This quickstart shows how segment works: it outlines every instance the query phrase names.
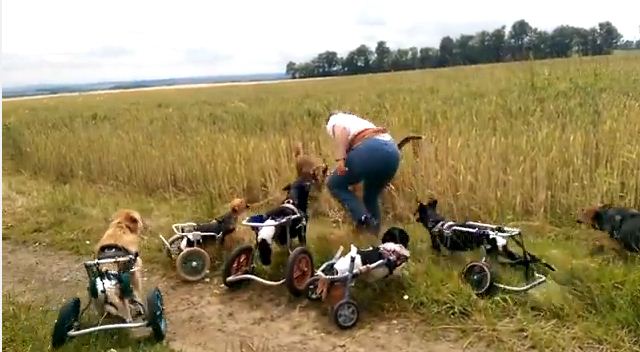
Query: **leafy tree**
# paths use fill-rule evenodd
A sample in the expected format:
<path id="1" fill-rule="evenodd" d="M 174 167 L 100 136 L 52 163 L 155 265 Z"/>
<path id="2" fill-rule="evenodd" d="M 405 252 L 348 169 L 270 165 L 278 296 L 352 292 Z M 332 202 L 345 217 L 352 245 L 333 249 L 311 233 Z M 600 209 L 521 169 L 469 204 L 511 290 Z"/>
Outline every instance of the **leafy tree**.
<path id="1" fill-rule="evenodd" d="M 314 64 L 315 70 L 316 75 L 321 76 L 325 76 L 332 75 L 336 74 L 339 70 L 339 65 L 340 61 L 337 53 L 333 51 L 325 51 L 317 56 L 312 62 Z"/>
<path id="2" fill-rule="evenodd" d="M 477 56 L 477 49 L 475 45 L 473 45 L 474 36 L 470 35 L 464 35 L 464 34 L 455 40 L 455 46 L 454 53 L 455 51 L 455 56 L 458 60 L 458 63 L 463 65 L 476 64 L 479 62 Z"/>
<path id="3" fill-rule="evenodd" d="M 397 49 L 393 54 L 391 62 L 391 66 L 392 70 L 397 71 L 405 70 L 409 69 L 409 62 L 410 53 L 408 49 Z"/>
<path id="4" fill-rule="evenodd" d="M 415 69 L 419 68 L 419 52 L 418 48 L 414 46 L 409 48 L 409 59 L 408 57 L 409 62 L 409 66 L 411 69 Z"/>
<path id="5" fill-rule="evenodd" d="M 509 60 L 556 58 L 567 57 L 575 54 L 584 56 L 609 54 L 615 49 L 640 49 L 640 40 L 635 42 L 628 40 L 622 41 L 622 37 L 616 27 L 609 21 L 601 22 L 596 26 L 588 29 L 564 25 L 556 27 L 553 31 L 549 32 L 532 27 L 528 22 L 523 19 L 514 22 L 507 33 L 505 25 L 490 31 L 481 31 L 473 35 L 463 34 L 454 40 L 448 36 L 442 37 L 438 49 L 429 47 L 417 48 L 417 47 L 390 49 L 385 41 L 378 41 L 374 51 L 362 44 L 342 58 L 334 51 L 326 51 L 319 54 L 307 63 L 288 62 L 286 66 L 286 74 L 293 78 L 355 74 L 424 68 L 499 62 Z"/>
<path id="6" fill-rule="evenodd" d="M 297 78 L 297 66 L 295 62 L 289 61 L 286 66 L 286 75 L 290 76 L 292 78 Z"/>
<path id="7" fill-rule="evenodd" d="M 491 56 L 492 58 L 491 49 L 491 34 L 487 31 L 479 31 L 474 37 L 472 44 L 476 49 L 477 52 L 476 57 L 478 63 L 487 63 L 491 62 Z"/>
<path id="8" fill-rule="evenodd" d="M 375 58 L 373 62 L 373 66 L 376 72 L 385 72 L 390 70 L 390 64 L 392 56 L 392 52 L 385 41 L 379 41 L 376 46 L 375 51 Z"/>
<path id="9" fill-rule="evenodd" d="M 511 52 L 512 59 L 519 60 L 525 57 L 525 44 L 531 35 L 533 29 L 528 22 L 522 19 L 513 23 L 509 32 L 508 37 L 509 42 L 512 49 Z"/>
<path id="10" fill-rule="evenodd" d="M 573 27 L 564 25 L 556 28 L 551 32 L 550 39 L 550 51 L 551 57 L 559 58 L 564 57 L 569 57 L 573 48 L 574 31 Z"/>
<path id="11" fill-rule="evenodd" d="M 439 61 L 438 66 L 444 67 L 448 66 L 452 66 L 454 63 L 454 53 L 455 43 L 450 36 L 446 36 L 440 41 L 439 52 Z"/>
<path id="12" fill-rule="evenodd" d="M 617 29 L 611 22 L 607 21 L 598 24 L 598 35 L 599 43 L 602 49 L 602 54 L 611 54 L 613 50 L 618 44 L 622 37 L 622 36 Z"/>
<path id="13" fill-rule="evenodd" d="M 424 47 L 419 49 L 419 67 L 422 68 L 435 67 L 437 62 L 438 54 L 437 50 L 434 48 Z"/>
<path id="14" fill-rule="evenodd" d="M 489 37 L 490 47 L 490 56 L 492 62 L 498 62 L 502 61 L 505 56 L 506 40 L 505 26 L 502 26 L 491 33 Z M 529 38 L 529 33 L 528 33 L 525 40 Z"/>
<path id="15" fill-rule="evenodd" d="M 547 58 L 551 56 L 551 36 L 547 31 L 539 30 L 534 27 L 527 43 L 527 49 L 533 59 L 542 59 Z"/>
<path id="16" fill-rule="evenodd" d="M 631 40 L 623 40 L 618 44 L 617 49 L 623 50 L 627 50 L 634 49 L 635 43 Z"/>

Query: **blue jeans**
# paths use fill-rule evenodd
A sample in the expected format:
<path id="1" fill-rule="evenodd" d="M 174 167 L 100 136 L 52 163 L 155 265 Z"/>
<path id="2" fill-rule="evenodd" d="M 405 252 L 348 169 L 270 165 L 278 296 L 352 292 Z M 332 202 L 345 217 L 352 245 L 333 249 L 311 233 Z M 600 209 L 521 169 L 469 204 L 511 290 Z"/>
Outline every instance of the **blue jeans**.
<path id="1" fill-rule="evenodd" d="M 345 164 L 348 170 L 342 177 L 334 171 L 327 181 L 327 186 L 331 193 L 349 212 L 354 222 L 358 223 L 365 215 L 370 215 L 380 225 L 381 217 L 379 203 L 380 195 L 386 186 L 393 178 L 398 170 L 400 159 L 400 153 L 395 142 L 391 140 L 384 140 L 373 137 L 363 141 L 348 153 Z M 362 181 L 364 188 L 362 202 L 347 188 Z"/>

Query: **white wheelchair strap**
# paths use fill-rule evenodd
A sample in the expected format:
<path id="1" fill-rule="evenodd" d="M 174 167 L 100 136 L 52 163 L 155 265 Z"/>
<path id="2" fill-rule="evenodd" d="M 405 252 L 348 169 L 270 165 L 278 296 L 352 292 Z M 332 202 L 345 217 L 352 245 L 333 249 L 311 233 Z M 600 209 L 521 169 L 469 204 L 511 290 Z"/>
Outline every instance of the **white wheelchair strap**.
<path id="1" fill-rule="evenodd" d="M 300 227 L 301 227 L 305 225 L 306 224 L 306 220 L 304 214 L 301 213 L 297 207 L 290 203 L 284 203 L 280 205 L 294 211 L 295 213 L 295 215 L 297 215 L 301 216 L 301 223 L 297 226 Z"/>
<path id="2" fill-rule="evenodd" d="M 282 206 L 292 210 L 297 214 L 295 215 L 301 215 L 300 211 L 292 204 L 290 203 L 284 203 L 280 205 Z"/>

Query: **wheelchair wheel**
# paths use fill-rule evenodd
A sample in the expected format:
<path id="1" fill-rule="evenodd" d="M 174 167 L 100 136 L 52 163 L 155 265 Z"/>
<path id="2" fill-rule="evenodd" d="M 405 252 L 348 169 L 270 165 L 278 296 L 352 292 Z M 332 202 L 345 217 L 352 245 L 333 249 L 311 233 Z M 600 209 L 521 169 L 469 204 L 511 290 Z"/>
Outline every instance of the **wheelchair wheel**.
<path id="1" fill-rule="evenodd" d="M 313 276 L 314 272 L 313 259 L 311 253 L 304 247 L 297 247 L 289 256 L 285 276 L 286 287 L 293 296 L 298 297 L 304 293 L 309 279 Z"/>
<path id="2" fill-rule="evenodd" d="M 349 299 L 344 299 L 336 304 L 333 308 L 333 319 L 337 326 L 341 329 L 349 329 L 356 325 L 359 318 L 359 309 L 356 303 Z"/>
<path id="3" fill-rule="evenodd" d="M 222 277 L 224 285 L 231 289 L 239 287 L 248 280 L 232 281 L 234 282 L 227 281 L 227 278 L 234 275 L 248 274 L 252 272 L 253 268 L 253 255 L 254 247 L 248 244 L 245 244 L 235 249 L 224 263 L 222 273 Z"/>
<path id="4" fill-rule="evenodd" d="M 165 252 L 168 257 L 172 259 L 176 256 L 180 254 L 180 245 L 184 236 L 180 234 L 175 234 L 166 241 L 169 243 L 169 248 L 165 248 Z"/>
<path id="5" fill-rule="evenodd" d="M 307 299 L 311 300 L 312 301 L 318 301 L 322 299 L 322 296 L 317 293 L 318 283 L 320 278 L 317 276 L 315 276 L 310 279 L 309 279 L 305 285 L 306 286 L 305 290 Z"/>
<path id="6" fill-rule="evenodd" d="M 192 282 L 201 280 L 205 277 L 210 265 L 210 257 L 206 251 L 197 247 L 186 248 L 176 259 L 176 269 L 178 274 L 183 280 Z"/>
<path id="7" fill-rule="evenodd" d="M 493 286 L 493 276 L 488 263 L 484 262 L 470 262 L 465 267 L 463 271 L 463 278 L 471 287 L 474 292 L 478 296 L 484 296 L 489 294 Z"/>
<path id="8" fill-rule="evenodd" d="M 64 345 L 69 338 L 68 333 L 72 330 L 79 319 L 80 309 L 80 298 L 74 297 L 68 301 L 60 308 L 57 320 L 54 325 L 51 343 L 54 350 Z"/>
<path id="9" fill-rule="evenodd" d="M 147 296 L 146 307 L 146 314 L 147 324 L 152 330 L 154 338 L 157 342 L 164 340 L 166 335 L 167 323 L 164 314 L 163 298 L 160 290 L 157 287 L 151 290 L 150 290 Z"/>

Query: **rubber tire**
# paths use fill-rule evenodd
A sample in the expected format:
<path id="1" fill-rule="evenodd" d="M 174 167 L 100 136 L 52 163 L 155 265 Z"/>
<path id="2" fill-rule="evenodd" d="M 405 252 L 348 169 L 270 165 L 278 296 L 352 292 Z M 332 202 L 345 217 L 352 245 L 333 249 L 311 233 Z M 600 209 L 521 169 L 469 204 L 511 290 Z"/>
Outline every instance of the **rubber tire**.
<path id="1" fill-rule="evenodd" d="M 181 240 L 184 236 L 185 235 L 177 234 L 172 235 L 167 241 L 169 243 L 170 247 L 172 246 L 172 242 Z M 166 248 L 165 246 L 165 252 L 167 256 L 171 259 L 173 259 L 173 253 L 172 253 L 170 248 Z M 180 254 L 179 252 L 178 255 Z"/>
<path id="2" fill-rule="evenodd" d="M 349 329 L 355 326 L 359 319 L 359 309 L 355 301 L 348 299 L 344 299 L 339 302 L 333 307 L 332 312 L 334 322 L 339 328 L 344 330 Z M 354 309 L 355 314 L 355 318 L 353 321 L 345 323 L 340 321 L 339 317 L 340 311 L 346 309 L 350 309 L 348 308 Z"/>
<path id="3" fill-rule="evenodd" d="M 493 292 L 495 287 L 493 284 L 494 276 L 488 263 L 484 262 L 479 262 L 471 262 L 466 265 L 462 272 L 462 276 L 466 283 L 471 286 L 473 291 L 476 296 L 481 297 L 485 297 L 491 295 Z M 488 275 L 488 282 L 484 288 L 478 290 L 473 287 L 467 278 L 467 273 L 471 268 L 477 266 L 479 266 L 483 268 Z"/>
<path id="4" fill-rule="evenodd" d="M 146 314 L 147 326 L 151 328 L 154 338 L 158 342 L 163 341 L 166 336 L 167 322 L 164 313 L 163 297 L 161 291 L 156 287 L 147 293 L 146 306 Z"/>
<path id="5" fill-rule="evenodd" d="M 238 257 L 245 252 L 249 252 L 249 256 L 250 264 L 249 262 L 250 269 L 245 273 L 249 274 L 252 273 L 252 266 L 254 247 L 249 244 L 244 244 L 234 249 L 230 255 L 225 261 L 223 265 L 222 276 L 222 280 L 225 286 L 231 289 L 236 289 L 241 287 L 249 280 L 245 280 L 230 282 L 226 282 L 228 277 L 232 276 L 233 264 Z"/>
<path id="6" fill-rule="evenodd" d="M 306 292 L 307 284 L 308 280 L 312 278 L 314 274 L 314 270 L 313 257 L 308 249 L 304 247 L 298 247 L 289 255 L 286 268 L 285 277 L 285 283 L 287 288 L 291 294 L 295 297 L 299 297 Z M 309 269 L 308 276 L 306 277 L 302 288 L 296 287 L 295 280 L 294 281 L 295 266 L 296 262 L 302 257 L 307 257 L 309 264 Z"/>
<path id="7" fill-rule="evenodd" d="M 320 277 L 318 276 L 312 276 L 307 282 L 305 286 L 305 288 L 306 298 L 311 301 L 318 301 L 322 300 L 322 296 L 319 296 L 315 294 Z"/>
<path id="8" fill-rule="evenodd" d="M 204 278 L 206 275 L 211 263 L 211 260 L 209 255 L 206 251 L 201 248 L 197 247 L 191 247 L 186 249 L 180 254 L 176 260 L 175 264 L 177 272 L 181 279 L 185 281 L 192 282 L 198 281 Z M 183 266 L 183 261 L 185 261 L 188 256 L 194 255 L 194 254 L 201 257 L 199 259 L 204 261 L 204 266 L 201 272 L 199 272 L 196 274 L 190 274 L 184 271 Z"/>
<path id="9" fill-rule="evenodd" d="M 57 320 L 55 322 L 52 334 L 51 344 L 53 349 L 59 348 L 65 344 L 69 338 L 68 332 L 72 330 L 79 318 L 81 301 L 79 297 L 74 297 L 69 300 L 60 308 Z"/>

